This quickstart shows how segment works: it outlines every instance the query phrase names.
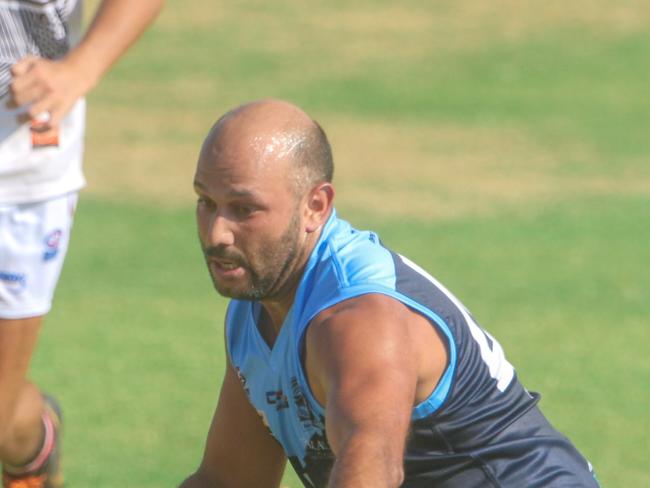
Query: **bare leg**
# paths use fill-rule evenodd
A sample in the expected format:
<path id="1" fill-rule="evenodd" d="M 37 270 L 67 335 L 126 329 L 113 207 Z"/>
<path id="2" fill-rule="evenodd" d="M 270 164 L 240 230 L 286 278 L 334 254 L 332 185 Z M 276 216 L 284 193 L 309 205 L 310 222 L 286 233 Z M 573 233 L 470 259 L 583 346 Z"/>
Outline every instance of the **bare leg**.
<path id="1" fill-rule="evenodd" d="M 41 418 L 44 406 L 41 394 L 36 387 L 27 381 L 27 373 L 42 321 L 42 316 L 23 319 L 0 319 L 0 463 L 8 465 L 21 466 L 32 460 L 39 450 L 43 442 L 44 430 Z"/>

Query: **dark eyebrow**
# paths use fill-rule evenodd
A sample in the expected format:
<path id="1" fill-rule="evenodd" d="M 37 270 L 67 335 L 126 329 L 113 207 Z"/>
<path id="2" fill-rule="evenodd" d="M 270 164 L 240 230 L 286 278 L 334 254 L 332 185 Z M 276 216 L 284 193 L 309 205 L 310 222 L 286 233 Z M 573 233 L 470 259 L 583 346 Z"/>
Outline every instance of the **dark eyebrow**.
<path id="1" fill-rule="evenodd" d="M 228 196 L 234 198 L 240 198 L 255 199 L 257 195 L 255 193 L 248 190 L 232 190 L 228 192 Z"/>
<path id="2" fill-rule="evenodd" d="M 239 190 L 231 189 L 228 193 L 228 197 L 232 198 L 253 199 L 257 199 L 257 194 L 249 190 Z M 208 187 L 200 182 L 195 180 L 193 184 L 195 189 L 195 190 L 199 190 L 204 193 L 209 193 Z"/>

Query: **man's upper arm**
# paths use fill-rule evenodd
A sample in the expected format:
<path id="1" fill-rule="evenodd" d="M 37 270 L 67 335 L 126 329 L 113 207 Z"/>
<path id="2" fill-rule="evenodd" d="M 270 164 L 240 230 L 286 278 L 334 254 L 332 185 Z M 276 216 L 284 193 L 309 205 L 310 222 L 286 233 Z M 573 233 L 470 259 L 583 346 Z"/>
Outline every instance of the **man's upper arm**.
<path id="1" fill-rule="evenodd" d="M 321 315 L 310 326 L 307 333 L 306 354 L 307 373 L 315 393 L 326 405 L 326 420 L 328 440 L 337 458 L 332 478 L 340 477 L 342 486 L 380 486 L 396 486 L 400 481 L 405 442 L 408 432 L 418 376 L 417 360 L 405 321 L 405 307 L 390 298 L 379 295 L 366 295 L 345 302 L 336 307 L 334 312 Z M 376 481 L 366 476 L 377 475 Z"/>
<path id="2" fill-rule="evenodd" d="M 228 364 L 218 403 L 208 435 L 203 460 L 194 478 L 203 480 L 204 484 L 186 482 L 185 487 L 196 486 L 233 488 L 247 486 L 263 488 L 277 488 L 280 483 L 286 462 L 286 458 L 280 445 L 271 435 L 250 403 L 232 366 Z"/>

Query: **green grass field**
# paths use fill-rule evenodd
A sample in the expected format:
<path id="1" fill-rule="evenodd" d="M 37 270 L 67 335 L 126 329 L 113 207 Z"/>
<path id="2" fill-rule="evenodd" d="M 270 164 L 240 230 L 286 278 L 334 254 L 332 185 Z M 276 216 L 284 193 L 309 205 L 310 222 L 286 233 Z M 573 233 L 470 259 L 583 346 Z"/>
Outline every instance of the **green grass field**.
<path id="1" fill-rule="evenodd" d="M 214 293 L 199 253 L 193 214 L 192 176 L 199 145 L 212 122 L 227 109 L 251 99 L 273 96 L 290 99 L 316 117 L 328 132 L 335 152 L 338 212 L 358 227 L 376 229 L 388 245 L 413 259 L 448 286 L 500 342 L 527 388 L 542 392 L 542 409 L 594 464 L 604 487 L 650 486 L 647 467 L 650 393 L 649 331 L 650 251 L 650 99 L 647 82 L 650 77 L 650 10 L 644 1 L 544 2 L 400 2 L 359 0 L 355 2 L 218 2 L 178 0 L 170 3 L 160 20 L 90 96 L 86 164 L 89 186 L 82 194 L 73 239 L 52 312 L 47 321 L 32 368 L 33 379 L 62 398 L 66 414 L 65 465 L 70 487 L 173 487 L 197 466 L 218 392 L 224 361 L 222 326 L 225 301 Z M 288 467 L 285 486 L 301 486 Z"/>

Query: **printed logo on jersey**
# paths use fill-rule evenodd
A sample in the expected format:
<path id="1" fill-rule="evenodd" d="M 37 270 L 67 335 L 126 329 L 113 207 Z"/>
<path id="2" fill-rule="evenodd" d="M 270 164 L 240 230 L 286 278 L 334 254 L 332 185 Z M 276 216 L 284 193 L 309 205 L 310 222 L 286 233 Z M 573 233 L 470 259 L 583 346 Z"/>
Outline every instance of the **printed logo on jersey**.
<path id="1" fill-rule="evenodd" d="M 285 409 L 289 407 L 288 399 L 281 389 L 277 391 L 266 391 L 266 400 L 267 404 L 275 406 L 277 411 Z"/>
<path id="2" fill-rule="evenodd" d="M 44 239 L 45 249 L 43 255 L 43 261 L 48 261 L 54 258 L 58 255 L 62 234 L 61 230 L 58 229 L 48 234 Z"/>
<path id="3" fill-rule="evenodd" d="M 323 487 L 327 485 L 330 471 L 334 462 L 334 455 L 327 440 L 325 429 L 325 419 L 314 412 L 306 398 L 297 378 L 295 376 L 291 378 L 292 399 L 295 405 L 298 418 L 303 427 L 311 434 L 305 446 L 305 451 L 303 459 L 292 455 L 289 459 L 295 470 L 305 486 L 309 488 Z"/>
<path id="4" fill-rule="evenodd" d="M 319 423 L 317 418 L 306 400 L 298 381 L 296 377 L 292 377 L 291 380 L 292 396 L 298 415 L 299 420 L 305 429 L 322 428 L 324 424 L 324 419 Z"/>
<path id="5" fill-rule="evenodd" d="M 20 273 L 15 273 L 3 271 L 0 271 L 0 281 L 9 292 L 15 295 L 19 294 L 25 289 L 27 282 L 27 275 Z"/>
<path id="6" fill-rule="evenodd" d="M 315 433 L 310 439 L 307 445 L 306 452 L 306 457 L 313 461 L 317 460 L 322 461 L 322 460 L 329 461 L 333 460 L 333 454 L 327 440 L 324 430 L 322 434 Z"/>
<path id="7" fill-rule="evenodd" d="M 324 431 L 321 433 L 314 433 L 308 442 L 303 461 L 296 456 L 288 457 L 297 475 L 299 476 L 305 487 L 312 488 L 318 488 L 327 486 L 331 470 L 334 463 L 334 455 L 330 448 Z"/>

